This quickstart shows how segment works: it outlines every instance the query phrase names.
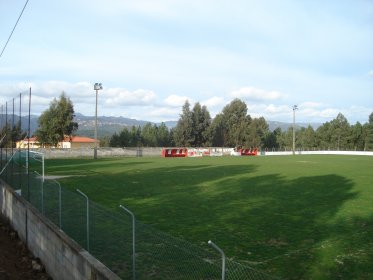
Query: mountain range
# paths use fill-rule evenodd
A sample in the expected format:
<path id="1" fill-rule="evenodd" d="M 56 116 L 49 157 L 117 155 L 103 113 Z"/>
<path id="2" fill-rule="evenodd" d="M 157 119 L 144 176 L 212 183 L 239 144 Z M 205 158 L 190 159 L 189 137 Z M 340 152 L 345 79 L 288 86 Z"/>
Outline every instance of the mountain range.
<path id="1" fill-rule="evenodd" d="M 109 137 L 115 133 L 119 133 L 125 127 L 129 128 L 133 126 L 143 126 L 150 121 L 139 120 L 123 117 L 118 117 L 98 116 L 98 133 L 99 137 L 109 136 Z M 86 116 L 79 113 L 76 113 L 74 120 L 78 123 L 79 127 L 76 134 L 81 136 L 94 137 L 95 116 Z M 292 127 L 292 123 L 288 123 L 275 121 L 270 121 L 266 120 L 269 126 L 269 130 L 273 131 L 277 128 L 281 128 L 282 131 L 286 131 L 288 128 Z M 35 132 L 38 126 L 38 120 L 39 116 L 31 115 L 30 120 L 31 135 Z M 296 123 L 296 127 L 308 127 L 309 124 L 315 129 L 322 125 L 322 123 Z M 28 125 L 28 117 L 24 116 L 21 120 L 22 124 L 22 129 L 27 131 Z M 168 128 L 172 128 L 177 125 L 177 121 L 166 121 L 165 124 Z M 11 116 L 8 115 L 8 122 L 12 122 Z M 1 116 L 2 120 L 5 119 L 5 116 Z M 160 125 L 160 123 L 150 123 Z M 16 116 L 15 119 L 19 119 Z"/>
<path id="2" fill-rule="evenodd" d="M 133 126 L 143 126 L 150 121 L 138 120 L 129 118 L 121 117 L 113 117 L 99 116 L 98 119 L 98 129 L 99 137 L 110 136 L 116 132 L 120 132 L 125 127 L 129 128 Z M 85 116 L 81 114 L 76 114 L 75 120 L 78 124 L 79 128 L 76 134 L 84 136 L 93 137 L 94 133 L 95 117 L 93 116 Z M 273 131 L 277 128 L 281 128 L 282 131 L 286 131 L 288 128 L 292 127 L 292 123 L 288 123 L 275 121 L 267 121 L 270 131 Z M 323 123 L 296 123 L 296 127 L 307 127 L 310 125 L 316 130 Z M 165 124 L 169 129 L 173 128 L 177 125 L 177 121 L 166 121 Z M 162 123 L 155 123 L 151 122 L 150 123 L 159 125 Z"/>

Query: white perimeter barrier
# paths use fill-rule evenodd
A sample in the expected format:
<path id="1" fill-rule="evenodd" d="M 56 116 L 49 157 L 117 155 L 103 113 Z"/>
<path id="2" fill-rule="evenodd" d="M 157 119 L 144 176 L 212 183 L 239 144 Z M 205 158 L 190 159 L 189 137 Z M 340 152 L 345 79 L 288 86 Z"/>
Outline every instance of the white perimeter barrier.
<path id="1" fill-rule="evenodd" d="M 298 155 L 358 155 L 373 156 L 373 152 L 363 151 L 295 151 L 295 154 Z M 265 155 L 267 156 L 278 155 L 291 155 L 294 153 L 291 151 L 284 151 L 282 152 L 265 152 L 264 156 Z"/>

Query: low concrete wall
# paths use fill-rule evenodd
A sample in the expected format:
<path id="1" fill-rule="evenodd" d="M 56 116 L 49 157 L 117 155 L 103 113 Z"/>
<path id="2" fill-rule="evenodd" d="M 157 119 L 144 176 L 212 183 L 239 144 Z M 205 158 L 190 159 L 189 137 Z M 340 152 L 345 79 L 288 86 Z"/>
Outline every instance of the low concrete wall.
<path id="1" fill-rule="evenodd" d="M 89 279 L 96 280 L 111 279 L 116 280 L 120 278 L 82 248 L 65 234 L 56 226 L 43 216 L 28 202 L 13 191 L 4 181 L 0 180 L 0 214 L 8 220 L 15 231 L 17 231 L 20 238 L 34 255 L 35 257 L 39 258 L 45 267 L 48 274 L 55 280 L 64 279 L 68 280 L 75 279 Z"/>
<path id="2" fill-rule="evenodd" d="M 295 154 L 298 155 L 344 155 L 358 155 L 373 156 L 373 152 L 361 151 L 296 151 Z M 285 151 L 281 152 L 265 152 L 265 155 L 291 155 L 293 154 L 292 151 Z"/>
<path id="3" fill-rule="evenodd" d="M 154 147 L 152 148 L 99 148 L 97 154 L 99 158 L 110 157 L 150 157 L 160 157 L 162 153 L 162 147 Z M 33 149 L 31 151 L 40 152 L 44 154 L 45 159 L 64 158 L 93 158 L 94 149 L 84 148 L 79 149 Z M 321 155 L 323 154 L 346 155 L 364 155 L 373 156 L 373 152 L 357 151 L 296 151 L 296 154 L 317 154 Z M 264 155 L 292 155 L 292 151 L 266 151 Z M 230 155 L 232 148 L 212 148 L 215 150 L 223 149 L 222 150 L 223 155 Z"/>
<path id="4" fill-rule="evenodd" d="M 98 148 L 97 153 L 98 158 L 108 157 L 131 157 L 154 156 L 161 156 L 162 148 Z M 94 150 L 89 148 L 82 148 L 80 149 L 31 149 L 34 151 L 43 153 L 46 159 L 61 158 L 93 158 Z"/>

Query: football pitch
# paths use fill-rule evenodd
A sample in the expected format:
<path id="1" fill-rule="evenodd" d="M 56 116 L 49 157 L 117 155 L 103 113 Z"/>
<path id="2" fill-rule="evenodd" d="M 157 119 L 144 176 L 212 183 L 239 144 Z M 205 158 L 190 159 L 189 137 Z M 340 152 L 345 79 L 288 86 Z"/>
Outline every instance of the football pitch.
<path id="1" fill-rule="evenodd" d="M 122 204 L 134 212 L 138 220 L 201 247 L 207 247 L 207 241 L 211 240 L 224 250 L 227 257 L 275 276 L 290 279 L 373 279 L 373 157 L 363 156 L 299 155 L 293 156 L 170 158 L 155 157 L 87 159 L 55 159 L 46 161 L 46 175 L 69 175 L 59 180 L 63 186 L 72 190 L 79 188 L 93 201 L 115 211 L 120 211 L 117 205 Z"/>

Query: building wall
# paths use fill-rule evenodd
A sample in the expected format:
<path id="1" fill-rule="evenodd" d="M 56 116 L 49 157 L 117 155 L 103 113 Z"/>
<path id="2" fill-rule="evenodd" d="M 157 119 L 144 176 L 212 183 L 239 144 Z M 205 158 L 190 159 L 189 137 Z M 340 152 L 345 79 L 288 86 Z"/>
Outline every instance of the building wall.
<path id="1" fill-rule="evenodd" d="M 99 148 L 97 152 L 98 157 L 130 157 L 153 156 L 161 156 L 162 148 Z M 80 148 L 63 149 L 59 149 L 55 148 L 49 149 L 45 148 L 39 149 L 32 149 L 35 151 L 43 153 L 46 159 L 61 158 L 88 158 L 93 157 L 94 152 L 93 148 L 79 147 Z"/>
<path id="2" fill-rule="evenodd" d="M 95 147 L 95 143 L 80 143 L 72 142 L 71 144 L 71 148 L 74 149 L 93 149 Z"/>

